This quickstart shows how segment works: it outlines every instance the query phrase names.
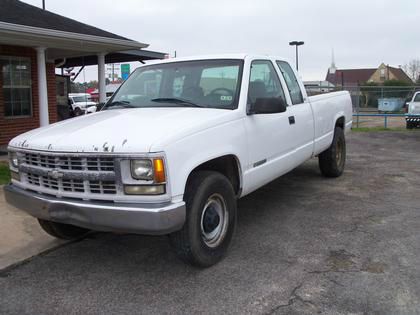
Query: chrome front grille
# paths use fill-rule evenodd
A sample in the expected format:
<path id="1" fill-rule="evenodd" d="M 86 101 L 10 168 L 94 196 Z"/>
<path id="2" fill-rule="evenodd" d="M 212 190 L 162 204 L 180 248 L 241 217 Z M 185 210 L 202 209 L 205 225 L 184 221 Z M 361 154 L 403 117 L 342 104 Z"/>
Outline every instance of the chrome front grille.
<path id="1" fill-rule="evenodd" d="M 110 157 L 90 157 L 68 156 L 62 156 L 48 155 L 29 153 L 25 153 L 23 157 L 23 162 L 29 165 L 37 166 L 54 169 L 61 170 L 78 170 L 101 171 L 114 171 L 114 159 Z"/>
<path id="2" fill-rule="evenodd" d="M 77 156 L 73 155 L 52 155 L 41 153 L 29 153 L 21 153 L 19 156 L 19 168 L 21 173 L 22 183 L 31 189 L 43 193 L 51 194 L 62 197 L 70 197 L 84 199 L 104 199 L 108 200 L 119 192 L 115 174 L 115 163 L 113 157 L 96 157 L 84 155 Z"/>

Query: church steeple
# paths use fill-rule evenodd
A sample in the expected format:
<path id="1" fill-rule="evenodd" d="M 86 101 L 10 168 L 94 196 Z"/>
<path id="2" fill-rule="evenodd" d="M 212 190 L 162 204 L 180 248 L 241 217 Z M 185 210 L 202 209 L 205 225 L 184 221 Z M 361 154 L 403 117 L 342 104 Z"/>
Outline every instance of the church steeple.
<path id="1" fill-rule="evenodd" d="M 335 73 L 337 69 L 335 63 L 334 49 L 332 49 L 332 56 L 331 65 L 329 69 L 329 73 L 331 74 L 335 74 Z"/>

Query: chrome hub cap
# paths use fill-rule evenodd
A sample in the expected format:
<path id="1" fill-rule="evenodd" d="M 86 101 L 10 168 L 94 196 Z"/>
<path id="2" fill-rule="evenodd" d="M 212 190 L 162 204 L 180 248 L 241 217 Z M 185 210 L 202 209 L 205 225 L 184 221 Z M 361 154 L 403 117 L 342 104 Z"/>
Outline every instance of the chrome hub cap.
<path id="1" fill-rule="evenodd" d="M 219 245 L 223 240 L 225 236 L 227 230 L 228 224 L 228 214 L 225 202 L 223 198 L 220 194 L 212 194 L 208 199 L 203 209 L 201 217 L 201 232 L 204 243 L 208 246 L 213 248 Z"/>

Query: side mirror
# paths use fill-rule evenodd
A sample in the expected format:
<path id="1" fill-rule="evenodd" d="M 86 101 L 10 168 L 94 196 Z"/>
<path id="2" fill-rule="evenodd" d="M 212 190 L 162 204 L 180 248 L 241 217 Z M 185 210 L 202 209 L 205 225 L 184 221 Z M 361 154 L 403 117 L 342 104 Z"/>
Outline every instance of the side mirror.
<path id="1" fill-rule="evenodd" d="M 250 107 L 248 113 L 249 115 L 258 114 L 266 114 L 281 113 L 286 111 L 287 109 L 287 105 L 282 98 L 276 98 L 272 97 L 274 98 L 257 98 L 255 102 Z"/>

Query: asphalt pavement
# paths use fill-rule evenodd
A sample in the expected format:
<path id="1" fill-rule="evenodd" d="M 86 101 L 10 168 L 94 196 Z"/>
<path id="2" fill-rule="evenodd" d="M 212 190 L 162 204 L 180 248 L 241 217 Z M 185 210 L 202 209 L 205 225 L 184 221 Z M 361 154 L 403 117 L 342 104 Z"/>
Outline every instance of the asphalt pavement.
<path id="1" fill-rule="evenodd" d="M 98 233 L 84 240 L 68 244 L 36 257 L 21 265 L 0 271 L 0 314 L 254 314 L 420 314 L 420 132 L 376 132 L 372 133 L 352 133 L 348 138 L 348 154 L 347 167 L 343 176 L 337 179 L 328 179 L 321 177 L 316 158 L 239 201 L 239 215 L 237 232 L 227 257 L 214 267 L 202 270 L 185 265 L 175 257 L 165 237 L 152 237 Z"/>

